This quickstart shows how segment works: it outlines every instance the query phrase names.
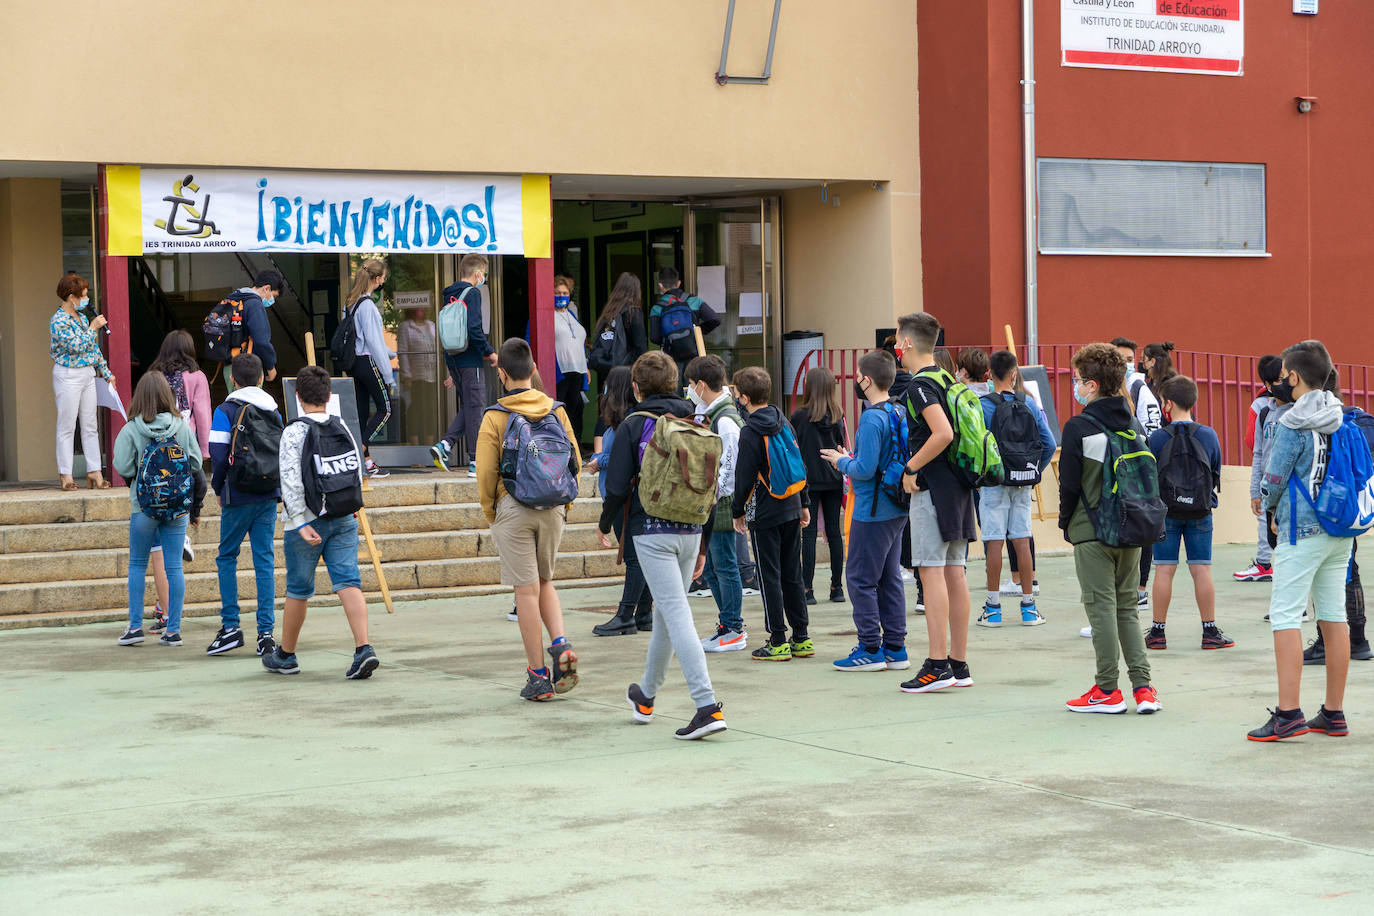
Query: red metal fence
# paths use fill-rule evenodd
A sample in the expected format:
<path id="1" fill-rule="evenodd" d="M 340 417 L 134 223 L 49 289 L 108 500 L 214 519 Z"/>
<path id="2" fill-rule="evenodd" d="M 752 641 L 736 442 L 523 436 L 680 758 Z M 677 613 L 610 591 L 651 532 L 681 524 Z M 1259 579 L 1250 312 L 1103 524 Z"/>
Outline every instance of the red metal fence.
<path id="1" fill-rule="evenodd" d="M 1258 356 L 1177 350 L 1172 355 L 1175 370 L 1195 380 L 1199 389 L 1199 401 L 1194 413 L 1196 420 L 1213 427 L 1220 437 L 1225 464 L 1249 465 L 1252 453 L 1244 442 L 1249 406 L 1260 390 L 1257 373 Z M 840 381 L 851 429 L 858 415 L 860 399 L 854 385 L 857 361 L 867 350 L 828 349 L 811 351 L 802 363 L 794 379 L 789 379 L 789 404 L 794 410 L 807 370 L 823 365 L 830 369 Z M 1080 344 L 1053 344 L 1039 346 L 1040 365 L 1045 366 L 1058 416 L 1062 422 L 1081 411 L 1071 393 L 1071 357 Z M 1374 413 L 1371 366 L 1337 363 L 1343 401 Z M 1017 347 L 1018 360 L 1026 362 L 1026 347 Z M 970 345 L 989 352 L 1000 347 Z M 949 347 L 955 356 L 966 347 Z"/>

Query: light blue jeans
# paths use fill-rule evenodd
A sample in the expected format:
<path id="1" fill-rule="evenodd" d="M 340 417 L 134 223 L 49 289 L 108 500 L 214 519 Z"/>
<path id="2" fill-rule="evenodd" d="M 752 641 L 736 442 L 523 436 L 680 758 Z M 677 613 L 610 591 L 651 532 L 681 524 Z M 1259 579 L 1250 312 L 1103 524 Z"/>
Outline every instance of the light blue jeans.
<path id="1" fill-rule="evenodd" d="M 1299 538 L 1295 545 L 1281 534 L 1273 556 L 1273 580 L 1270 610 L 1271 630 L 1300 629 L 1302 615 L 1310 595 L 1319 621 L 1346 623 L 1345 586 L 1351 556 L 1353 539 L 1333 537 L 1322 531 Z"/>
<path id="2" fill-rule="evenodd" d="M 185 591 L 182 551 L 190 516 L 184 515 L 170 521 L 158 522 L 139 510 L 131 514 L 129 532 L 128 591 L 129 607 L 129 627 L 136 630 L 142 627 L 147 571 L 151 549 L 155 543 L 161 546 L 169 589 L 166 634 L 179 634 Z"/>

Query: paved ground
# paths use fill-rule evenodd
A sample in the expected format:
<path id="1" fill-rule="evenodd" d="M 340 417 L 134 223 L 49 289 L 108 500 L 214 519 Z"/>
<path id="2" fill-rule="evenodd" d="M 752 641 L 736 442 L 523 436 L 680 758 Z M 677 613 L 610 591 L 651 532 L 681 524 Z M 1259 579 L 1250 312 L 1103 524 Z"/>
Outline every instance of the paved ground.
<path id="1" fill-rule="evenodd" d="M 0 906 L 6 913 L 492 911 L 776 911 L 822 909 L 909 911 L 932 905 L 986 911 L 1286 910 L 1370 912 L 1374 841 L 1369 810 L 1374 664 L 1355 663 L 1349 699 L 1353 737 L 1308 736 L 1282 745 L 1258 745 L 1242 739 L 1273 702 L 1272 650 L 1263 620 L 1269 586 L 1232 584 L 1228 574 L 1250 556 L 1242 547 L 1218 550 L 1222 625 L 1239 641 L 1232 651 L 1201 653 L 1188 585 L 1173 614 L 1170 651 L 1151 654 L 1164 711 L 1156 716 L 1072 716 L 1061 703 L 1090 686 L 1093 665 L 1067 557 L 1045 559 L 1041 573 L 1046 627 L 974 631 L 970 659 L 977 687 L 921 697 L 899 693 L 897 673 L 835 673 L 827 664 L 853 644 L 847 606 L 821 605 L 812 620 L 820 658 L 766 666 L 738 653 L 710 658 L 731 731 L 702 743 L 675 742 L 670 734 L 692 711 L 678 674 L 662 690 L 655 724 L 635 727 L 621 696 L 641 670 L 644 636 L 593 640 L 586 634 L 617 596 L 607 590 L 566 592 L 569 626 L 583 657 L 583 685 L 560 701 L 537 706 L 516 698 L 523 664 L 501 597 L 415 603 L 373 616 L 373 637 L 385 664 L 368 683 L 342 680 L 350 644 L 339 612 L 311 611 L 298 678 L 269 677 L 252 656 L 205 658 L 212 622 L 192 621 L 186 649 L 116 648 L 112 625 L 0 633 L 6 676 L 0 686 Z M 1324 673 L 1309 667 L 1304 704 L 1315 711 Z M 913 648 L 924 649 L 923 619 L 913 616 Z M 702 631 L 710 621 L 710 601 L 695 602 Z M 746 615 L 758 627 L 757 598 Z"/>

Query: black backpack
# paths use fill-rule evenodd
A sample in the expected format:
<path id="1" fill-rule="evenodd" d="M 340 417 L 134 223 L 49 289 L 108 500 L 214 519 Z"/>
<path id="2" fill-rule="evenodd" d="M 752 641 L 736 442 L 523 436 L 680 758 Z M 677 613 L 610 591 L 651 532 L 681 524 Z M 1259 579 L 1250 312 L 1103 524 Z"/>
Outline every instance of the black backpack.
<path id="1" fill-rule="evenodd" d="M 243 327 L 243 300 L 232 295 L 223 299 L 213 307 L 203 324 L 206 359 L 226 364 L 243 349 L 245 334 Z M 251 352 L 251 342 L 245 352 Z"/>
<path id="2" fill-rule="evenodd" d="M 592 370 L 605 374 L 616 366 L 629 364 L 629 348 L 628 332 L 624 325 L 625 312 L 623 312 L 597 333 L 597 338 L 588 356 L 588 365 Z"/>
<path id="3" fill-rule="evenodd" d="M 1041 481 L 1040 461 L 1042 450 L 1039 426 L 1025 394 L 1017 392 L 1009 402 L 997 392 L 982 396 L 996 405 L 989 426 L 1001 454 L 1004 476 L 1001 485 L 1012 487 L 1034 486 Z"/>
<path id="4" fill-rule="evenodd" d="M 235 490 L 245 493 L 264 495 L 273 493 L 279 486 L 279 448 L 283 424 L 276 411 L 268 411 L 244 402 L 234 420 L 228 454 L 228 483 Z"/>
<path id="5" fill-rule="evenodd" d="M 1160 497 L 1156 458 L 1148 448 L 1143 428 L 1133 418 L 1129 430 L 1111 431 L 1092 415 L 1085 412 L 1084 417 L 1105 435 L 1106 446 L 1103 458 L 1100 502 L 1095 509 L 1085 505 L 1098 540 L 1111 547 L 1147 547 L 1164 539 L 1166 510 Z"/>
<path id="6" fill-rule="evenodd" d="M 363 508 L 361 468 L 362 460 L 353 439 L 344 423 L 337 417 L 330 417 L 324 424 L 302 417 L 292 422 L 306 424 L 306 436 L 302 445 L 300 467 L 307 508 L 319 518 L 345 518 Z"/>
<path id="7" fill-rule="evenodd" d="M 329 350 L 335 371 L 339 373 L 349 373 L 356 362 L 356 350 L 357 332 L 355 320 L 356 311 L 363 300 L 359 299 L 351 308 L 347 310 L 337 326 L 330 340 Z"/>
<path id="8" fill-rule="evenodd" d="M 1167 427 L 1169 439 L 1160 450 L 1157 465 L 1160 497 L 1170 518 L 1201 518 L 1206 516 L 1212 508 L 1213 474 L 1210 460 L 1203 445 L 1192 434 L 1194 424 L 1171 424 Z"/>

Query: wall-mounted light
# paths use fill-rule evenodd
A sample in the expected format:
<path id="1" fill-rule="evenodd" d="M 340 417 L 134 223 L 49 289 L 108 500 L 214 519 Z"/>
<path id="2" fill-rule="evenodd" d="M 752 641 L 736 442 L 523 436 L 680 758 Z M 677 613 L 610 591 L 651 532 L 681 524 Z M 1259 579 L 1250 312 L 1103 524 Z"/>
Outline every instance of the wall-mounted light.
<path id="1" fill-rule="evenodd" d="M 1317 101 L 1317 97 L 1307 96 L 1296 96 L 1295 100 L 1297 111 L 1301 114 L 1306 114 L 1311 112 L 1315 106 Z"/>

